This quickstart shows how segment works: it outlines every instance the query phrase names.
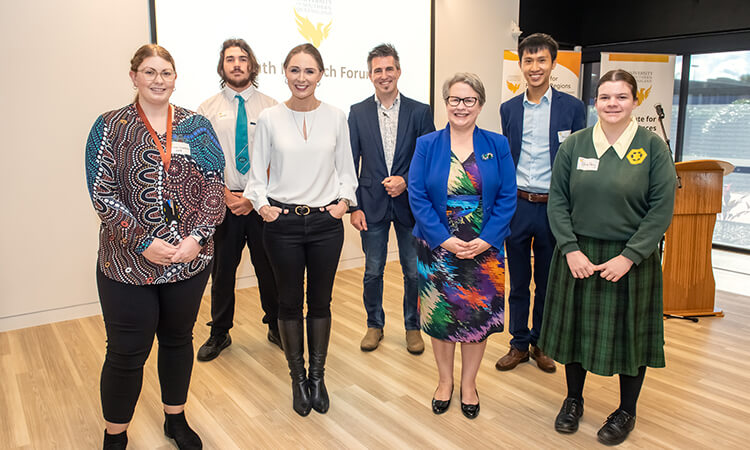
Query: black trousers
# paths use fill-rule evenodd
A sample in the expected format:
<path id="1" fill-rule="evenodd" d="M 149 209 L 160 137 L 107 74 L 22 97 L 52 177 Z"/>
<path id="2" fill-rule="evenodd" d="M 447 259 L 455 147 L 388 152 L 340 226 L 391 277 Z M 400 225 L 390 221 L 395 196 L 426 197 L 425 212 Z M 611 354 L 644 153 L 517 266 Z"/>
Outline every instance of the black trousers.
<path id="1" fill-rule="evenodd" d="M 130 423 L 142 387 L 143 367 L 153 345 L 154 335 L 158 338 L 158 371 L 163 403 L 169 405 L 180 405 L 186 402 L 193 364 L 192 332 L 202 297 L 210 272 L 209 268 L 190 279 L 167 284 L 142 286 L 122 283 L 109 279 L 97 269 L 97 283 L 107 336 L 106 356 L 101 375 L 101 401 L 105 420 L 115 423 Z"/>
<path id="2" fill-rule="evenodd" d="M 211 335 L 227 333 L 232 327 L 235 310 L 235 292 L 236 272 L 241 260 L 243 247 L 247 245 L 258 283 L 261 303 L 264 314 L 262 321 L 275 329 L 277 325 L 278 311 L 278 296 L 273 271 L 268 260 L 263 243 L 263 234 L 264 222 L 257 212 L 253 210 L 248 215 L 240 216 L 234 214 L 227 208 L 225 219 L 217 228 L 214 235 L 214 263 L 212 272 L 211 301 Z"/>
<path id="3" fill-rule="evenodd" d="M 268 256 L 275 275 L 279 297 L 279 320 L 291 320 L 303 318 L 303 301 L 305 297 L 304 277 L 307 270 L 307 317 L 312 318 L 330 318 L 330 304 L 334 280 L 344 240 L 342 219 L 336 219 L 327 212 L 314 210 L 305 216 L 296 215 L 292 209 L 286 214 L 280 214 L 277 220 L 265 224 L 263 237 Z"/>

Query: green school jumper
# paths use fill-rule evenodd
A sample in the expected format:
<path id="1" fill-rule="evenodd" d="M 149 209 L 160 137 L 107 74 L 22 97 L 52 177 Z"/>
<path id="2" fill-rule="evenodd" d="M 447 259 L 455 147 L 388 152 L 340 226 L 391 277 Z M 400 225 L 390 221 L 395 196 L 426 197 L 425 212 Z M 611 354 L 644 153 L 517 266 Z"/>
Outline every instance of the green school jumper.
<path id="1" fill-rule="evenodd" d="M 562 364 L 580 362 L 586 370 L 602 375 L 622 374 L 636 375 L 640 366 L 664 367 L 661 264 L 657 249 L 658 243 L 670 224 L 673 211 L 676 177 L 668 146 L 655 134 L 639 126 L 624 158 L 620 159 L 612 146 L 598 159 L 593 143 L 593 128 L 588 128 L 570 136 L 561 145 L 554 162 L 548 207 L 548 216 L 557 244 L 550 270 L 544 316 L 539 345 L 548 355 Z M 575 279 L 571 274 L 564 254 L 580 249 L 596 265 L 621 254 L 634 262 L 629 272 L 615 283 L 602 279 L 598 272 L 586 279 Z"/>

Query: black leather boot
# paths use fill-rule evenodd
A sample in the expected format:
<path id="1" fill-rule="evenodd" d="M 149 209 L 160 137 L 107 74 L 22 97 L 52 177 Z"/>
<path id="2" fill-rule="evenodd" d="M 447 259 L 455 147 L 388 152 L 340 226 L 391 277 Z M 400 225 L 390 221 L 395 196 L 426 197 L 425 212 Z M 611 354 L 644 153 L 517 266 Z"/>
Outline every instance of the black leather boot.
<path id="1" fill-rule="evenodd" d="M 167 437 L 173 439 L 180 450 L 198 450 L 202 449 L 202 441 L 195 431 L 191 429 L 187 422 L 186 422 L 184 411 L 177 414 L 165 414 L 164 432 Z"/>
<path id="2" fill-rule="evenodd" d="M 112 435 L 113 434 L 109 434 L 105 431 L 103 445 L 103 450 L 126 450 L 128 441 L 127 435 L 127 431 Z"/>
<path id="3" fill-rule="evenodd" d="M 331 327 L 331 318 L 311 318 L 307 317 L 307 323 L 308 345 L 310 365 L 309 366 L 309 382 L 312 407 L 316 411 L 322 414 L 326 413 L 329 408 L 329 396 L 324 381 L 324 377 L 325 363 L 328 350 Z"/>
<path id="4" fill-rule="evenodd" d="M 307 416 L 311 410 L 311 403 L 308 382 L 305 369 L 304 352 L 304 341 L 303 322 L 301 318 L 296 320 L 278 320 L 279 332 L 284 352 L 289 366 L 292 383 L 293 404 L 293 408 L 300 416 Z"/>

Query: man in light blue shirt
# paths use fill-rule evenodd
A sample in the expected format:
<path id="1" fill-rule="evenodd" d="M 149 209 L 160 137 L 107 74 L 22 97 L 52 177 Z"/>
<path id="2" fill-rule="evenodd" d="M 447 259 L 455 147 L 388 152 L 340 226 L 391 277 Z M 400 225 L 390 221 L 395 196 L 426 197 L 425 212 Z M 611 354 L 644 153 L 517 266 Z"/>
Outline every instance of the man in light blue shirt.
<path id="1" fill-rule="evenodd" d="M 542 371 L 555 372 L 555 362 L 543 353 L 536 345 L 541 327 L 549 267 L 555 243 L 548 221 L 546 209 L 552 165 L 560 143 L 572 133 L 585 127 L 585 108 L 583 103 L 574 97 L 556 90 L 550 86 L 550 75 L 556 64 L 558 45 L 550 35 L 539 33 L 526 37 L 518 46 L 519 66 L 527 83 L 527 91 L 502 104 L 500 110 L 503 133 L 508 139 L 516 170 L 518 193 L 517 209 L 510 225 L 511 233 L 505 242 L 511 286 L 509 298 L 509 330 L 512 336 L 509 352 L 496 362 L 497 370 L 510 370 L 532 357 Z M 532 274 L 531 255 L 532 248 L 534 257 L 533 269 L 535 290 L 531 330 L 529 329 L 530 287 Z"/>
<path id="2" fill-rule="evenodd" d="M 524 92 L 523 106 L 524 110 L 521 152 L 516 169 L 518 189 L 533 193 L 548 193 L 551 179 L 551 171 L 549 155 L 549 127 L 550 121 L 551 89 L 549 85 L 543 96 L 535 103 L 529 99 L 528 92 Z"/>

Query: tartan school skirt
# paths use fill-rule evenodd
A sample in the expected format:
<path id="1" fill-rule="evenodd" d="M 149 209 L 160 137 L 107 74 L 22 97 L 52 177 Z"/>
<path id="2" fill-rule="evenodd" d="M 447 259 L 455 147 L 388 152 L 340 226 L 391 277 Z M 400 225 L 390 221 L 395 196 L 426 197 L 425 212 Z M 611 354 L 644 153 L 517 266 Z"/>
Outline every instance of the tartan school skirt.
<path id="1" fill-rule="evenodd" d="M 662 271 L 659 255 L 657 250 L 639 265 L 635 265 L 616 283 L 601 278 L 597 272 L 585 279 L 576 279 L 571 275 L 565 256 L 555 247 L 550 269 L 541 333 L 538 345 L 545 353 L 561 364 L 580 362 L 584 369 L 599 375 L 610 376 L 614 374 L 637 375 L 640 365 L 659 368 L 665 366 L 664 352 Z M 595 264 L 604 262 L 621 253 L 625 246 L 626 241 L 608 241 L 578 236 L 579 249 Z"/>

